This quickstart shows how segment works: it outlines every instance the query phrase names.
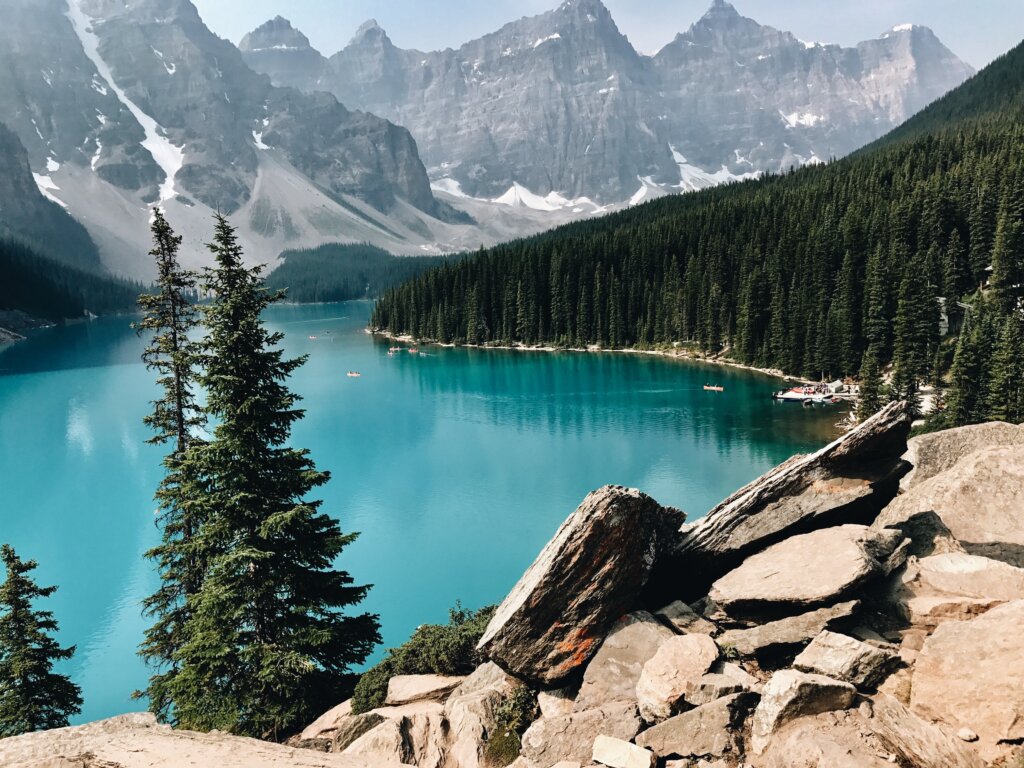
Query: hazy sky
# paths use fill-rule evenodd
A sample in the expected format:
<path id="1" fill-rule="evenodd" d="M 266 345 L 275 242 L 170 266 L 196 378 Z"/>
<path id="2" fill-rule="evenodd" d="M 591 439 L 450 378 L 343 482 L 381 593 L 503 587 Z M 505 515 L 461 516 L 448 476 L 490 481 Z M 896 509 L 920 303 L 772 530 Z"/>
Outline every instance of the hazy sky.
<path id="1" fill-rule="evenodd" d="M 522 16 L 536 14 L 557 6 L 561 0 L 193 0 L 209 26 L 217 33 L 236 42 L 249 30 L 277 14 L 287 17 L 310 38 L 315 47 L 329 55 L 342 48 L 363 21 L 375 17 L 399 47 L 429 50 L 457 46 Z M 1024 0 L 735 0 L 738 11 L 763 23 L 792 32 L 803 40 L 851 44 L 876 36 L 895 25 L 911 22 L 930 26 L 955 53 L 979 68 L 1024 39 Z M 712 0 L 604 0 L 621 29 L 641 52 L 654 52 L 692 24 L 710 5 Z"/>

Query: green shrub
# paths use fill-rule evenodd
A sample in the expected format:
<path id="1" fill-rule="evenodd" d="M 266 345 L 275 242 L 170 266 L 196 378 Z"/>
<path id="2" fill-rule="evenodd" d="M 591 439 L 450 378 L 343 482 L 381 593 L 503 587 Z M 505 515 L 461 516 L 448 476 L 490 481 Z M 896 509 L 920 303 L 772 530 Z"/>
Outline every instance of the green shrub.
<path id="1" fill-rule="evenodd" d="M 476 650 L 476 646 L 495 610 L 494 605 L 475 611 L 463 609 L 459 603 L 450 611 L 448 625 L 424 625 L 418 628 L 407 642 L 397 648 L 390 649 L 384 659 L 362 675 L 354 690 L 352 706 L 353 713 L 362 713 L 384 705 L 389 678 L 399 675 L 435 674 L 446 675 L 466 675 L 473 671 L 481 660 Z"/>
<path id="2" fill-rule="evenodd" d="M 503 768 L 516 760 L 520 756 L 521 736 L 538 715 L 537 695 L 525 685 L 517 685 L 511 694 L 496 707 L 495 714 L 496 726 L 488 741 L 485 755 L 488 767 Z"/>

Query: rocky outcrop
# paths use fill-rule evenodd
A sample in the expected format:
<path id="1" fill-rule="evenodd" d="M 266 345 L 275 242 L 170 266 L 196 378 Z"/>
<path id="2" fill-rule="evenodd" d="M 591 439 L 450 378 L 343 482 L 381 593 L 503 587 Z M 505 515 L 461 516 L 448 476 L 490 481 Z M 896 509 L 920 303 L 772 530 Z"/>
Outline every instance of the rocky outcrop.
<path id="1" fill-rule="evenodd" d="M 36 733 L 0 740 L 0 764 L 8 768 L 117 768 L 180 768 L 184 763 L 201 768 L 372 768 L 401 768 L 401 761 L 377 758 L 371 760 L 289 747 L 252 739 L 232 736 L 219 732 L 205 734 L 175 730 L 157 723 L 150 714 L 132 714 L 76 727 Z"/>
<path id="2" fill-rule="evenodd" d="M 956 729 L 967 728 L 979 735 L 978 749 L 983 758 L 994 761 L 1001 753 L 1000 745 L 1020 743 L 1024 740 L 1024 641 L 1024 600 L 1018 600 L 995 608 L 982 615 L 967 621 L 953 621 L 942 624 L 926 640 L 916 661 L 913 678 L 911 709 L 926 719 L 943 722 Z"/>
<path id="3" fill-rule="evenodd" d="M 978 768 L 1016 764 L 1024 744 L 1024 655 L 1024 569 L 968 552 L 957 530 L 996 537 L 1008 521 L 968 495 L 944 528 L 941 552 L 909 555 L 906 540 L 925 526 L 884 527 L 882 506 L 874 510 L 872 524 L 835 524 L 772 541 L 769 536 L 741 562 L 729 564 L 712 588 L 686 604 L 692 573 L 658 558 L 691 529 L 679 533 L 680 515 L 627 488 L 607 488 L 591 495 L 558 532 L 506 602 L 482 652 L 491 655 L 453 689 L 454 680 L 427 676 L 391 679 L 388 706 L 355 716 L 347 702 L 326 713 L 290 742 L 306 749 L 291 763 L 292 752 L 267 752 L 282 766 L 386 766 L 402 764 L 433 768 L 490 768 L 492 745 L 509 756 L 519 735 L 520 751 L 513 768 L 582 768 L 593 765 L 680 768 L 870 768 L 893 764 L 909 768 Z M 224 743 L 248 756 L 247 740 L 173 733 L 149 721 L 115 727 L 138 730 L 139 753 L 120 749 L 124 741 L 73 729 L 0 742 L 0 765 L 20 765 L 42 754 L 73 759 L 102 740 L 101 760 L 125 759 L 124 768 L 158 765 L 169 738 L 181 738 L 198 756 L 215 755 L 214 766 L 261 765 L 262 752 L 245 764 L 218 759 Z M 889 505 L 891 509 L 934 483 L 967 482 L 985 448 L 922 482 Z M 780 474 L 768 473 L 764 488 L 748 487 L 748 496 L 765 498 Z M 651 614 L 652 578 L 670 598 Z M 582 653 L 566 664 L 580 638 L 589 640 Z M 834 479 L 819 465 L 823 488 Z M 511 674 L 509 659 L 529 675 Z M 850 473 L 841 462 L 832 471 Z"/>
<path id="4" fill-rule="evenodd" d="M 1024 444 L 983 448 L 971 453 L 946 470 L 916 484 L 888 506 L 875 523 L 877 527 L 899 528 L 923 515 L 941 522 L 942 528 L 930 535 L 926 529 L 917 533 L 917 544 L 928 543 L 947 532 L 954 537 L 967 552 L 1003 561 L 1024 568 L 1024 516 L 1020 512 L 1024 504 Z"/>
<path id="5" fill-rule="evenodd" d="M 973 425 L 917 436 L 908 441 L 908 449 L 904 458 L 912 465 L 912 469 L 901 479 L 901 489 L 906 490 L 952 468 L 960 461 L 979 449 L 1012 446 L 1024 446 L 1024 425 L 1016 425 L 999 422 Z"/>
<path id="6" fill-rule="evenodd" d="M 893 578 L 891 591 L 886 598 L 891 601 L 896 612 L 913 626 L 930 630 L 948 620 L 965 620 L 981 614 L 1002 603 L 1024 599 L 1024 570 L 999 561 L 964 553 L 954 552 L 914 559 Z"/>
<path id="7" fill-rule="evenodd" d="M 686 573 L 693 586 L 706 586 L 740 563 L 745 557 L 789 536 L 843 523 L 870 523 L 878 513 L 896 494 L 898 479 L 910 467 L 902 460 L 911 423 L 909 412 L 903 404 L 893 403 L 816 454 L 791 459 L 723 501 L 696 524 L 684 531 L 671 563 L 673 570 Z"/>
<path id="8" fill-rule="evenodd" d="M 876 530 L 860 525 L 844 525 L 790 538 L 752 556 L 712 586 L 709 598 L 732 618 L 755 618 L 799 613 L 846 599 L 871 580 L 890 573 L 903 562 L 896 553 L 903 541 L 902 533 L 890 530 Z"/>
<path id="9" fill-rule="evenodd" d="M 574 514 L 569 517 L 497 610 L 478 646 L 481 652 L 518 677 L 549 685 L 579 670 L 593 657 L 614 622 L 630 610 L 638 592 L 642 591 L 663 552 L 669 547 L 672 535 L 685 518 L 681 512 L 665 508 L 639 491 L 609 486 L 588 496 Z"/>

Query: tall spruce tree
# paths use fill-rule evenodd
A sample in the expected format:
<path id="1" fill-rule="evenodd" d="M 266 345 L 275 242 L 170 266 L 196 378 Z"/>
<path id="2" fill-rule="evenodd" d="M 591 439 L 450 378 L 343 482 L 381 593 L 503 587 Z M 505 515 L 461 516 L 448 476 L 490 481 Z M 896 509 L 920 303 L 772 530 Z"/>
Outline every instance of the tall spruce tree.
<path id="1" fill-rule="evenodd" d="M 145 554 L 156 564 L 161 582 L 159 589 L 142 603 L 145 615 L 154 619 L 139 650 L 140 654 L 155 670 L 144 692 L 152 712 L 167 720 L 171 703 L 167 687 L 176 672 L 175 653 L 182 645 L 189 606 L 188 598 L 198 590 L 204 575 L 203 559 L 193 544 L 201 523 L 200 506 L 193 501 L 202 491 L 194 462 L 188 460 L 188 450 L 197 440 L 196 433 L 205 423 L 195 397 L 195 368 L 199 345 L 192 337 L 198 322 L 198 310 L 193 303 L 197 275 L 182 268 L 177 258 L 182 238 L 176 235 L 159 209 L 155 210 L 151 228 L 154 245 L 149 254 L 155 258 L 157 270 L 156 292 L 138 298 L 144 317 L 136 326 L 139 333 L 151 332 L 151 340 L 142 357 L 149 369 L 156 371 L 161 392 L 145 422 L 155 432 L 149 443 L 172 445 L 163 462 L 165 473 L 156 493 L 162 542 Z"/>
<path id="2" fill-rule="evenodd" d="M 75 652 L 75 647 L 61 647 L 52 635 L 58 631 L 58 625 L 51 612 L 36 609 L 33 601 L 51 596 L 57 587 L 39 587 L 29 575 L 38 565 L 33 561 L 22 561 L 10 545 L 3 545 L 0 549 L 0 558 L 6 570 L 6 580 L 0 587 L 0 738 L 39 730 L 66 727 L 70 717 L 80 712 L 82 702 L 80 688 L 66 676 L 53 671 L 53 662 L 69 660 Z"/>
<path id="3" fill-rule="evenodd" d="M 861 420 L 865 420 L 880 410 L 883 404 L 881 370 L 878 347 L 872 344 L 864 353 L 862 365 L 860 371 L 860 395 L 857 407 L 857 417 Z"/>
<path id="4" fill-rule="evenodd" d="M 990 420 L 1017 423 L 1024 421 L 1024 329 L 1019 315 L 1015 313 L 1005 318 L 992 358 L 990 381 L 988 396 L 988 407 L 986 418 Z"/>
<path id="5" fill-rule="evenodd" d="M 310 492 L 328 481 L 328 474 L 317 470 L 307 451 L 286 446 L 293 425 L 304 413 L 296 407 L 299 398 L 287 388 L 286 381 L 305 359 L 285 359 L 279 346 L 283 334 L 269 332 L 260 318 L 266 308 L 284 296 L 264 289 L 260 267 L 246 268 L 234 229 L 219 215 L 211 249 L 216 264 L 206 272 L 205 287 L 213 297 L 204 314 L 208 334 L 204 343 L 202 383 L 208 395 L 206 410 L 216 426 L 208 443 L 190 449 L 208 486 L 201 499 L 204 523 L 198 535 L 200 551 L 210 553 L 206 578 L 192 602 L 186 641 L 174 658 L 180 669 L 168 687 L 178 724 L 200 730 L 218 729 L 265 738 L 280 738 L 307 722 L 346 694 L 351 666 L 361 663 L 380 640 L 376 615 L 344 615 L 341 610 L 361 603 L 369 587 L 354 585 L 350 574 L 332 568 L 341 551 L 356 538 L 342 533 L 336 521 L 319 511 L 322 502 L 307 499 Z"/>

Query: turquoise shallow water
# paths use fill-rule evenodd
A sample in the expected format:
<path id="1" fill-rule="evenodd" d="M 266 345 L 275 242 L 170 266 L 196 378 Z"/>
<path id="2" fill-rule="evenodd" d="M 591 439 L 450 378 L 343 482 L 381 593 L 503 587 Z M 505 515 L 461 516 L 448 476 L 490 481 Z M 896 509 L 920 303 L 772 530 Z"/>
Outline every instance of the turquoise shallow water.
<path id="1" fill-rule="evenodd" d="M 361 582 L 375 584 L 366 608 L 381 615 L 385 645 L 399 644 L 420 623 L 442 621 L 456 599 L 473 608 L 500 600 L 560 524 L 589 490 L 611 482 L 640 488 L 662 502 L 699 517 L 723 497 L 792 454 L 816 449 L 830 439 L 837 413 L 774 404 L 767 397 L 779 382 L 757 374 L 639 355 L 605 355 L 424 348 L 428 356 L 387 355 L 387 344 L 373 341 L 363 330 L 372 305 L 361 303 L 276 307 L 267 320 L 285 333 L 288 353 L 311 355 L 292 383 L 308 412 L 293 436 L 333 478 L 323 493 L 327 510 L 363 536 L 343 554 L 343 565 Z M 143 344 L 120 317 L 41 331 L 25 342 L 0 351 L 0 541 L 12 543 L 24 557 L 40 560 L 40 581 L 61 585 L 50 605 L 61 624 L 63 642 L 78 644 L 78 654 L 67 668 L 85 692 L 82 722 L 140 708 L 129 696 L 147 674 L 134 652 L 144 627 L 138 601 L 154 587 L 150 566 L 140 554 L 157 539 L 151 496 L 159 477 L 160 450 L 144 444 L 149 434 L 140 422 L 154 393 L 151 376 L 138 361 Z M 703 392 L 708 381 L 725 385 L 724 395 Z M 349 369 L 363 372 L 359 379 L 344 376 Z"/>

